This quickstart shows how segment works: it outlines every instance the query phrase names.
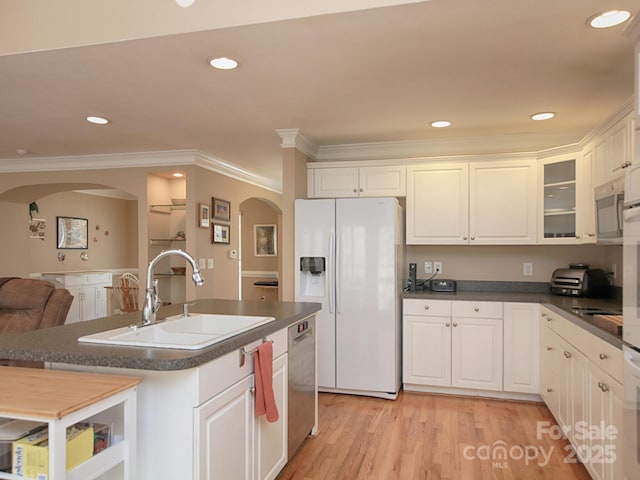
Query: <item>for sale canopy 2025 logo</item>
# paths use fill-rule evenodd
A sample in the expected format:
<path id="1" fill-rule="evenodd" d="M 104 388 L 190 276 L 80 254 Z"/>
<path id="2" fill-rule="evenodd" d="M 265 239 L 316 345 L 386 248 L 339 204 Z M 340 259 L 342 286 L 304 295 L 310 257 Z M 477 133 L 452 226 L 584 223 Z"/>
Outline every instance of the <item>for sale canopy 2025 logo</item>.
<path id="1" fill-rule="evenodd" d="M 536 440 L 542 440 L 546 437 L 555 441 L 562 439 L 566 439 L 571 435 L 577 446 L 567 444 L 562 447 L 565 463 L 587 462 L 596 463 L 612 463 L 616 461 L 615 441 L 618 435 L 617 427 L 603 423 L 591 424 L 585 421 L 576 422 L 572 433 L 571 428 L 554 425 L 547 421 L 538 421 L 536 425 Z M 493 468 L 508 468 L 510 461 L 523 462 L 527 465 L 536 465 L 544 468 L 550 461 L 556 447 L 555 445 L 508 445 L 504 440 L 498 440 L 489 445 L 463 445 L 463 457 L 468 460 L 483 460 L 492 461 Z"/>

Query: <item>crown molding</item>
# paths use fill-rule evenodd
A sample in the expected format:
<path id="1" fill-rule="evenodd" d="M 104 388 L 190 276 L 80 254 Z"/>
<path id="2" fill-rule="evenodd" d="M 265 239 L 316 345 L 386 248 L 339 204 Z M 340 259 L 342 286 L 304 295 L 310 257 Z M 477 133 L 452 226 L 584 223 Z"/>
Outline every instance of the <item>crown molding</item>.
<path id="1" fill-rule="evenodd" d="M 584 146 L 601 135 L 625 117 L 634 111 L 634 102 L 635 96 L 631 96 L 623 105 L 604 121 L 592 130 L 579 141 L 580 145 Z"/>
<path id="2" fill-rule="evenodd" d="M 313 159 L 316 159 L 318 148 L 316 145 L 300 133 L 300 129 L 297 128 L 293 129 L 276 129 L 276 133 L 282 138 L 281 148 L 295 148 L 306 155 Z"/>
<path id="3" fill-rule="evenodd" d="M 192 150 L 180 150 L 96 155 L 16 158 L 0 160 L 0 173 L 23 173 L 57 171 L 137 168 L 186 166 L 195 165 L 231 178 L 263 188 L 280 194 L 282 189 L 281 183 L 258 175 L 200 151 L 191 149 Z"/>
<path id="4" fill-rule="evenodd" d="M 636 13 L 638 14 L 634 15 L 624 28 L 623 31 L 623 35 L 631 37 L 635 39 L 640 39 L 640 13 Z"/>

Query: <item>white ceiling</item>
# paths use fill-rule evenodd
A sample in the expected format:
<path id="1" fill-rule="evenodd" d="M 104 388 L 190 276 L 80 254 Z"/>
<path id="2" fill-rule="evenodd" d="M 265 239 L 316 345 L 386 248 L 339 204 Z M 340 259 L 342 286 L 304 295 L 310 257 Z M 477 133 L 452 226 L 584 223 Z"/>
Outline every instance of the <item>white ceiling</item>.
<path id="1" fill-rule="evenodd" d="M 487 152 L 509 150 L 532 151 L 576 142 L 615 111 L 633 94 L 633 38 L 623 33 L 624 26 L 595 31 L 584 24 L 590 15 L 607 9 L 625 7 L 637 13 L 638 0 L 435 0 L 396 6 L 86 46 L 0 56 L 0 171 L 3 159 L 18 159 L 17 148 L 30 151 L 20 162 L 40 157 L 196 149 L 278 183 L 281 176 L 281 140 L 275 129 L 296 128 L 316 146 L 424 140 L 491 138 Z M 208 66 L 207 59 L 220 54 L 238 59 L 241 67 L 233 71 L 216 71 Z M 113 120 L 108 126 L 94 126 L 83 120 L 86 115 L 101 115 Z M 558 116 L 549 122 L 532 122 L 529 114 L 551 110 Z M 447 129 L 431 129 L 429 121 L 448 118 L 454 125 Z"/>

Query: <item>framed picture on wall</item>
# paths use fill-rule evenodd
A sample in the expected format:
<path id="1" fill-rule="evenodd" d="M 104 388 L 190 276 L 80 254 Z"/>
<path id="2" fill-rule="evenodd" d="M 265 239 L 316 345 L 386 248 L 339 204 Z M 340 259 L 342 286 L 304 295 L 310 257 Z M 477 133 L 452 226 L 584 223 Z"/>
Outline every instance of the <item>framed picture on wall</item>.
<path id="1" fill-rule="evenodd" d="M 228 225 L 212 223 L 212 243 L 226 244 L 230 244 L 230 226 Z"/>
<path id="2" fill-rule="evenodd" d="M 256 224 L 254 227 L 254 256 L 277 256 L 277 233 L 275 224 Z"/>
<path id="3" fill-rule="evenodd" d="M 198 224 L 200 228 L 209 228 L 210 224 L 210 209 L 209 205 L 200 202 L 198 212 Z"/>
<path id="4" fill-rule="evenodd" d="M 57 249 L 88 249 L 88 219 L 84 218 L 69 217 L 57 216 Z"/>
<path id="5" fill-rule="evenodd" d="M 212 196 L 213 219 L 217 220 L 226 221 L 230 221 L 230 202 L 228 201 L 213 197 Z"/>

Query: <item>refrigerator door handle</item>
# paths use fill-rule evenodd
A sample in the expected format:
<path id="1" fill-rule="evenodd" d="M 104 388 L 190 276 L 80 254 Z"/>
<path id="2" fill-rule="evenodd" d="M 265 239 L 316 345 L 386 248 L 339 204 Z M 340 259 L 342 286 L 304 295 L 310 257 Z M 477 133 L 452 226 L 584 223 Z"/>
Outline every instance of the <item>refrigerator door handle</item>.
<path id="1" fill-rule="evenodd" d="M 335 307 L 335 299 L 334 292 L 335 288 L 334 282 L 335 276 L 333 271 L 334 261 L 333 257 L 335 249 L 335 239 L 334 232 L 331 232 L 329 242 L 329 247 L 328 264 L 326 268 L 326 279 L 328 294 L 329 301 L 328 301 L 330 313 L 334 313 Z"/>
<path id="2" fill-rule="evenodd" d="M 335 276 L 334 274 L 336 284 L 335 287 L 336 306 L 336 310 L 338 314 L 342 313 L 341 276 L 342 267 L 341 262 L 341 245 L 342 235 L 338 233 L 336 241 L 336 253 L 335 272 Z"/>

